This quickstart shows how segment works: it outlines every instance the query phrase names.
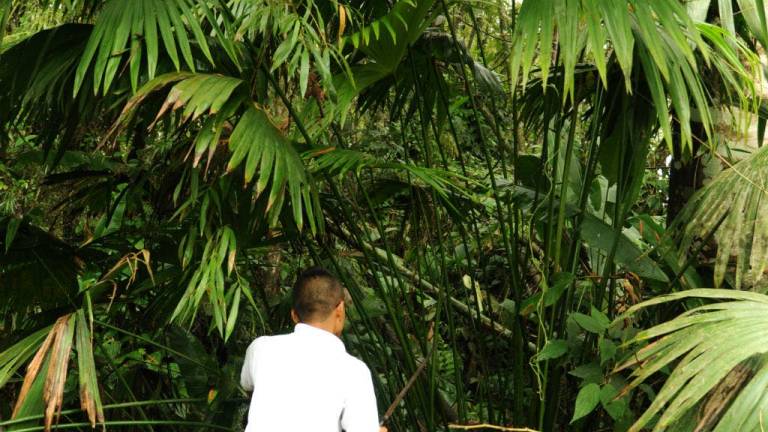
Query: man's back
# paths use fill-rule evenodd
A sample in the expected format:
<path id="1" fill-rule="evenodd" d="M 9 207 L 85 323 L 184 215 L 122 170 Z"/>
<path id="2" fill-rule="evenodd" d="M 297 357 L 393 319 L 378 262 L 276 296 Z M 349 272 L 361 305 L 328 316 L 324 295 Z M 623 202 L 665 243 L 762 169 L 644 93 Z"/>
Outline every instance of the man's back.
<path id="1" fill-rule="evenodd" d="M 259 337 L 248 347 L 241 377 L 243 387 L 253 391 L 246 432 L 338 432 L 343 429 L 347 432 L 375 432 L 379 430 L 377 422 L 378 414 L 369 370 L 365 364 L 347 353 L 341 340 L 329 332 L 304 324 L 297 324 L 294 332 L 286 335 Z"/>

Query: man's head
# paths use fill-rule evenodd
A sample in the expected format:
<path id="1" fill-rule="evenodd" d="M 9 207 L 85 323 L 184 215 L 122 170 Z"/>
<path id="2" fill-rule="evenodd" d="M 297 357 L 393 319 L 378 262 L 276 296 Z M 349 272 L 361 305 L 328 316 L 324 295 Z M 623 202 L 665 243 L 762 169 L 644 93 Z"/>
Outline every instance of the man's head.
<path id="1" fill-rule="evenodd" d="M 292 299 L 292 317 L 295 322 L 300 322 L 322 328 L 339 336 L 344 326 L 345 316 L 344 289 L 340 282 L 324 268 L 314 267 L 304 271 L 298 276 L 293 288 Z"/>

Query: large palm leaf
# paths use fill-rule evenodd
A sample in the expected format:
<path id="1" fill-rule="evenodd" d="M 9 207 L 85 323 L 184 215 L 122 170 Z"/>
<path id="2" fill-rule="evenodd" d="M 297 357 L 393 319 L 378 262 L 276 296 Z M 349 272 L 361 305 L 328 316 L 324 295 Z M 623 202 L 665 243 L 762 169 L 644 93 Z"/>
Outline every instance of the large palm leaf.
<path id="1" fill-rule="evenodd" d="M 650 425 L 654 431 L 683 431 L 698 430 L 731 431 L 761 431 L 768 408 L 768 344 L 766 338 L 768 330 L 768 297 L 757 293 L 710 289 L 697 289 L 659 297 L 632 307 L 619 320 L 647 307 L 674 301 L 686 300 L 696 305 L 676 318 L 639 333 L 627 343 L 633 344 L 653 341 L 640 349 L 616 370 L 632 368 L 631 381 L 626 390 L 636 387 L 665 368 L 672 368 L 671 373 L 647 410 L 637 420 L 629 431 L 638 431 Z M 696 299 L 719 301 L 715 303 L 702 303 Z"/>
<path id="2" fill-rule="evenodd" d="M 735 260 L 735 266 L 730 269 L 734 275 L 733 284 L 735 288 L 748 287 L 759 288 L 764 278 L 764 273 L 768 263 L 768 224 L 765 219 L 768 209 L 768 149 L 764 148 L 758 150 L 752 155 L 720 173 L 706 186 L 694 195 L 678 217 L 675 227 L 680 239 L 682 251 L 700 250 L 698 244 L 713 237 L 717 244 L 717 251 L 714 268 L 714 281 L 716 286 L 720 286 L 729 272 L 729 265 Z"/>
<path id="3" fill-rule="evenodd" d="M 80 95 L 74 101 L 71 97 L 71 88 L 77 65 L 77 60 L 82 53 L 89 36 L 89 26 L 81 24 L 65 24 L 54 28 L 38 32 L 0 51 L 0 128 L 4 131 L 19 125 L 27 125 L 35 128 L 41 136 L 43 147 L 47 149 L 52 147 L 58 136 L 74 137 L 77 123 L 89 117 L 100 105 L 91 95 Z M 64 147 L 72 144 L 65 142 L 60 147 L 63 152 Z"/>
<path id="4" fill-rule="evenodd" d="M 203 13 L 195 11 L 198 6 L 204 10 L 209 10 L 205 2 L 197 2 L 193 0 L 175 0 L 171 1 L 151 0 L 126 1 L 122 0 L 107 1 L 99 15 L 79 64 L 74 85 L 74 92 L 77 94 L 92 64 L 93 92 L 108 91 L 118 71 L 124 53 L 129 53 L 130 74 L 133 90 L 137 88 L 142 59 L 146 51 L 146 72 L 150 79 L 155 76 L 159 57 L 159 41 L 163 40 L 164 52 L 170 59 L 177 70 L 181 67 L 179 56 L 179 50 L 187 67 L 194 72 L 196 64 L 191 45 L 189 31 L 193 34 L 198 48 L 209 62 L 213 63 L 213 59 L 200 23 Z M 215 20 L 208 25 L 219 25 Z"/>
<path id="5" fill-rule="evenodd" d="M 686 3 L 689 13 L 693 19 L 700 21 L 706 20 L 709 10 L 716 3 L 719 17 L 723 27 L 725 29 L 733 34 L 737 34 L 736 19 L 738 16 L 742 16 L 746 25 L 746 29 L 749 34 L 741 35 L 746 39 L 754 36 L 764 46 L 768 46 L 768 32 L 766 32 L 766 5 L 764 0 L 736 0 L 735 5 L 733 0 L 697 0 Z"/>
<path id="6" fill-rule="evenodd" d="M 623 72 L 626 90 L 631 93 L 632 74 L 637 60 L 650 89 L 655 110 L 666 141 L 672 145 L 671 115 L 667 102 L 668 96 L 681 127 L 683 145 L 692 143 L 690 124 L 693 108 L 697 109 L 707 134 L 711 135 L 713 122 L 709 107 L 711 102 L 709 93 L 702 83 L 697 57 L 701 56 L 707 64 L 711 62 L 723 79 L 735 98 L 745 103 L 754 91 L 750 89 L 752 74 L 745 71 L 733 46 L 723 42 L 712 28 L 696 24 L 679 2 L 651 3 L 633 0 L 611 1 L 545 0 L 522 3 L 515 34 L 516 42 L 510 59 L 513 82 L 521 80 L 524 85 L 537 65 L 545 88 L 553 63 L 553 55 L 557 53 L 555 63 L 563 68 L 563 98 L 574 95 L 574 73 L 581 58 L 591 58 L 604 85 L 608 87 L 608 64 L 614 57 Z M 553 50 L 554 36 L 559 35 L 579 35 L 578 37 L 564 36 L 557 41 L 557 51 Z M 748 63 L 755 66 L 754 58 Z"/>
<path id="7" fill-rule="evenodd" d="M 366 89 L 393 73 L 397 68 L 407 53 L 409 46 L 418 40 L 429 23 L 430 11 L 434 0 L 420 0 L 414 1 L 402 0 L 397 2 L 387 14 L 344 39 L 358 49 L 366 56 L 359 56 L 359 63 L 352 66 L 352 74 L 338 74 L 334 77 L 339 96 L 337 111 L 343 120 L 350 105 L 356 96 Z"/>
<path id="8" fill-rule="evenodd" d="M 313 216 L 317 206 L 309 176 L 292 142 L 274 122 L 263 108 L 252 103 L 242 88 L 243 81 L 236 78 L 214 75 L 195 74 L 182 72 L 163 75 L 147 83 L 125 106 L 118 126 L 133 114 L 138 105 L 152 93 L 176 81 L 156 117 L 160 119 L 166 112 L 184 107 L 181 122 L 193 120 L 205 113 L 209 115 L 194 141 L 195 165 L 206 152 L 209 160 L 222 144 L 222 131 L 234 123 L 234 128 L 228 138 L 231 154 L 226 170 L 232 172 L 244 163 L 244 179 L 247 184 L 255 179 L 255 198 L 268 190 L 268 202 L 266 210 L 274 222 L 282 209 L 287 193 L 297 227 L 303 227 L 305 219 L 303 212 L 307 211 L 307 220 L 314 231 L 318 228 L 318 219 Z"/>

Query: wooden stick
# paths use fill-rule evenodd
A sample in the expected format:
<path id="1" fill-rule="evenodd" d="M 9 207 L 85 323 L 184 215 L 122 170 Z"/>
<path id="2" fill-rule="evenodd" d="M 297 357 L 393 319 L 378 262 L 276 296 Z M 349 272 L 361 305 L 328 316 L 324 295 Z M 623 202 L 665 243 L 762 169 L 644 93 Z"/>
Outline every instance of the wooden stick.
<path id="1" fill-rule="evenodd" d="M 429 355 L 428 355 L 410 378 L 406 384 L 393 401 L 388 408 L 385 413 L 380 423 L 380 426 L 383 426 L 389 419 L 394 412 L 401 401 L 403 400 L 407 393 L 413 385 L 418 377 L 425 369 L 428 363 L 429 359 Z"/>
<path id="2" fill-rule="evenodd" d="M 449 429 L 473 430 L 474 429 L 490 429 L 508 432 L 539 432 L 533 429 L 525 428 L 505 427 L 484 423 L 482 424 L 463 425 L 455 424 L 448 424 Z"/>

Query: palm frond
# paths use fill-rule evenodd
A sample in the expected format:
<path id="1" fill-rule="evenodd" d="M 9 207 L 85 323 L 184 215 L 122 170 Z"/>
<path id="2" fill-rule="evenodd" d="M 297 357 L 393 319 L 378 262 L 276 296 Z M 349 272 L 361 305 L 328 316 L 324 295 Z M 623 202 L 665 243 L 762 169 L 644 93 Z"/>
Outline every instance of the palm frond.
<path id="1" fill-rule="evenodd" d="M 668 144 L 672 146 L 671 118 L 667 102 L 668 97 L 681 125 L 683 146 L 691 146 L 691 106 L 697 109 L 707 134 L 711 136 L 713 122 L 709 107 L 710 96 L 703 86 L 697 61 L 697 54 L 708 64 L 713 63 L 719 72 L 725 75 L 724 81 L 733 96 L 746 95 L 741 100 L 746 104 L 754 92 L 749 75 L 742 76 L 743 65 L 737 61 L 740 52 L 731 44 L 719 44 L 722 35 L 716 35 L 711 28 L 694 23 L 682 5 L 676 2 L 648 3 L 635 0 L 624 0 L 617 2 L 583 2 L 571 0 L 546 0 L 523 3 L 516 28 L 514 48 L 510 59 L 513 83 L 521 80 L 524 86 L 537 65 L 545 89 L 552 64 L 554 34 L 582 35 L 578 37 L 562 38 L 558 44 L 558 62 L 563 68 L 564 85 L 563 98 L 574 97 L 574 77 L 578 60 L 586 56 L 594 59 L 595 66 L 604 86 L 608 86 L 608 62 L 615 56 L 624 76 L 626 90 L 632 92 L 631 77 L 637 59 L 648 83 L 658 118 Z M 757 67 L 753 57 L 748 63 L 749 67 Z M 743 88 L 733 84 L 735 78 Z M 729 69 L 734 66 L 738 67 L 734 72 Z"/>
<path id="2" fill-rule="evenodd" d="M 227 329 L 230 315 L 234 314 L 235 321 L 240 299 L 240 292 L 237 287 L 227 290 L 225 279 L 232 272 L 237 249 L 236 238 L 231 228 L 223 227 L 210 238 L 205 245 L 201 261 L 191 278 L 183 295 L 179 300 L 170 318 L 171 323 L 177 321 L 184 323 L 191 322 L 195 317 L 204 296 L 208 298 L 214 318 L 214 325 L 223 337 Z M 227 312 L 231 309 L 231 313 Z"/>
<path id="3" fill-rule="evenodd" d="M 150 80 L 154 78 L 157 70 L 159 58 L 159 45 L 161 39 L 166 52 L 177 71 L 181 68 L 179 52 L 189 70 L 196 71 L 196 59 L 193 53 L 190 31 L 204 57 L 212 64 L 213 59 L 201 26 L 201 19 L 195 12 L 196 1 L 192 0 L 174 0 L 170 1 L 156 0 L 110 0 L 101 10 L 77 69 L 74 85 L 74 95 L 78 93 L 89 70 L 92 70 L 93 82 L 93 93 L 107 92 L 116 76 L 124 54 L 129 53 L 130 75 L 132 87 L 136 91 L 143 56 L 146 51 L 146 72 Z M 216 21 L 210 25 L 218 26 Z"/>
<path id="4" fill-rule="evenodd" d="M 60 317 L 53 326 L 44 328 L 30 335 L 0 354 L 0 388 L 13 373 L 35 353 L 28 367 L 26 375 L 13 412 L 13 419 L 37 414 L 38 407 L 45 406 L 44 415 L 45 430 L 49 430 L 58 417 L 64 401 L 64 387 L 69 370 L 70 354 L 74 346 L 77 352 L 81 407 L 86 412 L 92 428 L 98 423 L 104 424 L 103 408 L 97 381 L 97 372 L 93 357 L 90 324 L 83 310 Z"/>
<path id="5" fill-rule="evenodd" d="M 310 178 L 293 144 L 273 122 L 264 110 L 252 103 L 247 102 L 248 96 L 241 90 L 242 80 L 227 76 L 180 72 L 162 75 L 144 85 L 126 105 L 115 127 L 123 125 L 133 116 L 138 106 L 152 93 L 175 81 L 154 121 L 171 111 L 184 107 L 181 119 L 182 123 L 197 118 L 204 114 L 208 116 L 194 142 L 196 164 L 207 150 L 209 158 L 219 146 L 225 122 L 231 121 L 235 125 L 229 140 L 229 148 L 232 153 L 227 166 L 229 172 L 235 171 L 244 161 L 244 177 L 246 184 L 256 179 L 255 195 L 256 199 L 269 188 L 267 210 L 272 224 L 276 221 L 283 207 L 286 192 L 292 207 L 295 222 L 300 229 L 305 225 L 304 211 L 312 231 L 322 228 L 313 212 L 317 205 Z M 238 112 L 243 112 L 238 120 L 233 119 Z"/>
<path id="6" fill-rule="evenodd" d="M 321 11 L 332 4 L 316 3 L 310 0 L 301 3 L 303 13 L 299 13 L 294 9 L 270 1 L 260 0 L 247 0 L 240 4 L 241 23 L 237 35 L 247 34 L 249 39 L 254 40 L 262 38 L 275 41 L 276 47 L 271 56 L 271 72 L 283 67 L 293 75 L 298 70 L 300 95 L 306 94 L 311 70 L 319 75 L 320 79 L 317 83 L 323 86 L 326 92 L 334 94 L 332 71 L 335 66 L 348 72 L 349 67 L 339 48 L 328 35 L 327 17 Z M 336 6 L 336 2 L 331 3 Z"/>
<path id="7" fill-rule="evenodd" d="M 435 0 L 400 0 L 393 7 L 389 13 L 345 38 L 350 43 L 366 55 L 365 63 L 353 65 L 350 72 L 338 74 L 334 77 L 334 83 L 337 90 L 339 99 L 337 109 L 343 120 L 353 99 L 365 89 L 393 73 L 406 55 L 408 48 L 422 36 L 424 30 L 429 23 L 428 17 Z"/>
<path id="8" fill-rule="evenodd" d="M 617 370 L 633 367 L 632 378 L 625 391 L 636 387 L 665 367 L 673 367 L 672 372 L 650 406 L 637 420 L 629 431 L 641 431 L 658 415 L 653 431 L 683 430 L 678 423 L 688 418 L 697 419 L 700 427 L 705 426 L 717 431 L 759 431 L 762 423 L 761 419 L 768 410 L 768 398 L 764 398 L 768 368 L 768 341 L 766 337 L 768 326 L 768 296 L 756 293 L 711 289 L 697 289 L 663 296 L 634 306 L 617 320 L 623 319 L 649 306 L 687 299 L 711 299 L 720 301 L 695 307 L 673 319 L 637 334 L 628 344 L 635 344 L 650 340 L 654 341 L 641 348 L 626 362 L 619 366 Z M 731 385 L 736 388 L 721 387 L 721 383 L 741 369 L 747 381 L 738 381 Z M 707 412 L 715 410 L 722 415 L 713 416 Z"/>
<path id="9" fill-rule="evenodd" d="M 80 24 L 67 24 L 38 32 L 0 52 L 0 127 L 6 128 L 14 124 L 41 125 L 42 135 L 52 142 L 62 128 L 71 123 L 71 118 L 82 117 L 96 108 L 97 104 L 87 95 L 82 95 L 73 100 L 70 93 L 78 58 L 82 53 L 89 35 L 89 26 Z"/>
<path id="10" fill-rule="evenodd" d="M 421 37 L 426 27 L 430 23 L 428 19 L 430 10 L 435 0 L 399 0 L 386 15 L 370 23 L 351 35 L 347 36 L 345 40 L 352 43 L 355 48 L 359 49 L 375 60 L 378 65 L 391 71 L 398 65 L 405 54 L 409 45 Z"/>
<path id="11" fill-rule="evenodd" d="M 421 167 L 410 163 L 386 161 L 381 160 L 369 154 L 353 150 L 345 149 L 330 148 L 305 152 L 304 157 L 313 159 L 315 172 L 323 172 L 332 176 L 343 176 L 351 172 L 360 173 L 360 171 L 367 168 L 398 171 L 409 174 L 417 181 L 431 188 L 442 197 L 447 197 L 451 192 L 468 198 L 471 196 L 465 187 L 458 182 L 472 183 L 470 179 L 444 169 Z"/>
<path id="12" fill-rule="evenodd" d="M 680 241 L 680 251 L 689 252 L 697 241 L 706 241 L 712 233 L 717 245 L 717 252 L 714 270 L 714 281 L 716 286 L 720 286 L 729 270 L 730 261 L 735 260 L 734 281 L 734 288 L 749 287 L 756 288 L 764 278 L 764 273 L 768 265 L 768 197 L 768 149 L 764 148 L 716 176 L 714 180 L 694 195 L 680 214 L 675 225 Z"/>
<path id="13" fill-rule="evenodd" d="M 271 187 L 268 194 L 267 212 L 271 215 L 271 220 L 276 221 L 285 200 L 286 192 L 291 202 L 295 222 L 300 229 L 304 223 L 304 211 L 307 211 L 307 219 L 313 232 L 321 227 L 321 217 L 315 218 L 312 214 L 317 207 L 316 195 L 313 191 L 313 183 L 301 159 L 294 146 L 271 120 L 265 111 L 254 105 L 250 105 L 238 122 L 230 138 L 230 149 L 232 153 L 227 170 L 232 171 L 244 161 L 244 174 L 246 182 L 251 182 L 258 170 L 259 176 L 255 184 L 256 197 L 266 190 L 271 182 Z"/>

